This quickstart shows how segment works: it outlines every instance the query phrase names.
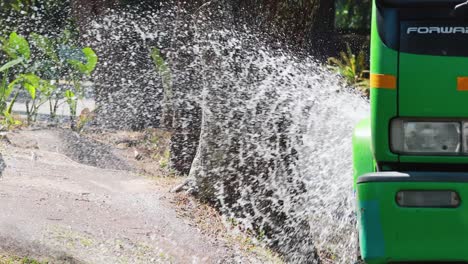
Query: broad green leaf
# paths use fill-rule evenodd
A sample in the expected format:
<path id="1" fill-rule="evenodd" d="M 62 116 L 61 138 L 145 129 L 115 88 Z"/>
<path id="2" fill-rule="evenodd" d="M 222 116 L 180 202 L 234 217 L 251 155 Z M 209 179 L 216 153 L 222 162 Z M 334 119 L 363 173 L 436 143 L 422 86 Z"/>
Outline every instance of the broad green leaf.
<path id="1" fill-rule="evenodd" d="M 29 44 L 25 38 L 19 35 L 15 32 L 14 32 L 10 34 L 10 37 L 8 43 L 8 50 L 10 51 L 14 50 L 17 55 L 12 57 L 14 58 L 22 57 L 28 60 L 30 57 L 30 53 L 31 53 L 30 49 Z"/>
<path id="2" fill-rule="evenodd" d="M 3 51 L 7 54 L 9 58 L 13 59 L 17 59 L 18 57 L 18 55 L 15 48 L 10 45 L 9 40 L 9 39 L 2 38 L 2 45 L 1 47 Z"/>
<path id="3" fill-rule="evenodd" d="M 24 87 L 28 92 L 30 95 L 31 99 L 36 99 L 36 87 L 30 84 L 26 83 L 25 82 Z"/>
<path id="4" fill-rule="evenodd" d="M 38 87 L 41 80 L 41 78 L 34 74 L 31 73 L 27 74 L 21 75 L 27 83 L 33 86 Z"/>
<path id="5" fill-rule="evenodd" d="M 19 3 L 11 3 L 11 7 L 16 11 L 19 12 L 21 11 L 21 7 Z"/>
<path id="6" fill-rule="evenodd" d="M 25 60 L 22 58 L 19 58 L 15 59 L 7 63 L 1 67 L 0 68 L 0 72 L 3 72 L 10 69 L 11 68 L 23 62 Z"/>
<path id="7" fill-rule="evenodd" d="M 37 75 L 29 73 L 30 74 L 23 74 L 19 76 L 19 77 L 9 84 L 6 94 L 10 95 L 16 85 L 20 85 L 26 89 L 30 95 L 30 96 L 33 100 L 36 99 L 36 91 L 38 88 L 39 84 L 41 80 Z"/>
<path id="8" fill-rule="evenodd" d="M 85 55 L 87 59 L 87 63 L 83 66 L 85 66 L 84 68 L 87 74 L 91 74 L 94 70 L 95 69 L 98 62 L 98 57 L 92 48 L 87 47 L 82 50 Z"/>
<path id="9" fill-rule="evenodd" d="M 86 63 L 83 63 L 83 62 L 76 59 L 68 59 L 67 62 L 80 72 L 80 73 L 90 75 L 94 70 L 97 64 L 98 60 L 98 58 L 94 51 L 90 48 L 88 47 L 81 50 L 82 53 L 85 57 Z"/>
<path id="10" fill-rule="evenodd" d="M 63 61 L 73 60 L 80 61 L 85 64 L 86 60 L 85 56 L 82 51 L 82 50 L 73 46 L 62 44 L 58 46 L 57 51 L 60 59 Z"/>

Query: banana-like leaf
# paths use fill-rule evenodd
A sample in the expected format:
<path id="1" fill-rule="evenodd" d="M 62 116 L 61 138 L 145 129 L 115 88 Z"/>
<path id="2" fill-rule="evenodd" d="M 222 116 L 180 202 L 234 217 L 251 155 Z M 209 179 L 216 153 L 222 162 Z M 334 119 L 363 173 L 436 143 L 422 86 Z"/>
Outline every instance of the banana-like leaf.
<path id="1" fill-rule="evenodd" d="M 172 85 L 173 87 L 172 77 L 172 73 L 170 68 L 162 56 L 159 49 L 157 48 L 153 48 L 151 52 L 151 56 L 156 69 L 160 76 L 162 80 L 163 87 L 164 93 L 164 100 L 163 104 L 167 106 L 171 104 L 173 96 L 173 92 Z"/>
<path id="2" fill-rule="evenodd" d="M 92 48 L 91 48 L 88 47 L 83 49 L 83 53 L 84 53 L 87 59 L 87 63 L 84 66 L 86 67 L 84 68 L 87 74 L 91 74 L 93 72 L 97 65 L 98 61 L 98 57 Z"/>

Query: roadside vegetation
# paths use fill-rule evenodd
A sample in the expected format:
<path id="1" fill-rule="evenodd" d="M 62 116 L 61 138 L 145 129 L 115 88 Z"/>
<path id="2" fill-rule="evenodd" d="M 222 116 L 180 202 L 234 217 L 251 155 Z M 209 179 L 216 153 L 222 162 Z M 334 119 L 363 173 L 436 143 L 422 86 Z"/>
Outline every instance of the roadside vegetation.
<path id="1" fill-rule="evenodd" d="M 362 50 L 355 54 L 351 49 L 349 45 L 347 45 L 347 50 L 340 52 L 339 57 L 332 57 L 328 59 L 328 64 L 331 69 L 336 72 L 342 77 L 345 84 L 354 88 L 363 94 L 368 97 L 369 95 L 369 87 L 370 83 L 369 76 L 368 60 L 366 56 L 366 53 Z"/>
<path id="2" fill-rule="evenodd" d="M 9 129 L 13 127 L 23 125 L 23 121 L 15 117 L 12 110 L 19 97 L 22 93 L 27 94 L 26 104 L 26 124 L 29 125 L 36 121 L 39 108 L 44 105 L 49 106 L 51 120 L 55 121 L 59 104 L 67 103 L 71 115 L 70 124 L 72 129 L 77 130 L 76 121 L 77 101 L 85 95 L 81 84 L 94 70 L 97 64 L 98 58 L 93 49 L 86 47 L 82 48 L 73 42 L 72 32 L 65 30 L 58 38 L 49 38 L 36 33 L 30 33 L 29 40 L 13 31 L 8 37 L 2 38 L 1 49 L 5 63 L 0 68 L 2 79 L 0 86 L 0 120 L 4 128 Z"/>
<path id="3" fill-rule="evenodd" d="M 26 257 L 20 257 L 1 255 L 0 253 L 0 264 L 48 264 L 48 262 L 45 262 L 41 261 Z"/>

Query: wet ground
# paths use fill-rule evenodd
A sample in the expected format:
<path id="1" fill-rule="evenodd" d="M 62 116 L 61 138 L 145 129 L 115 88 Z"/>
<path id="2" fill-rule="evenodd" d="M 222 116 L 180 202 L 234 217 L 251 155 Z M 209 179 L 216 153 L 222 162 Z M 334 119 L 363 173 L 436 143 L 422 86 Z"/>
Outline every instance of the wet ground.
<path id="1" fill-rule="evenodd" d="M 191 219 L 179 215 L 169 192 L 169 188 L 152 179 L 141 176 L 110 146 L 93 147 L 79 155 L 73 152 L 80 152 L 79 146 L 69 143 L 77 136 L 66 130 L 29 130 L 5 134 L 0 145 L 0 150 L 5 165 L 0 182 L 0 254 L 11 254 L 49 260 L 53 263 L 247 263 L 259 263 L 265 261 L 240 251 L 223 239 L 215 236 L 206 235 Z M 88 162 L 94 154 L 103 158 L 94 164 Z"/>

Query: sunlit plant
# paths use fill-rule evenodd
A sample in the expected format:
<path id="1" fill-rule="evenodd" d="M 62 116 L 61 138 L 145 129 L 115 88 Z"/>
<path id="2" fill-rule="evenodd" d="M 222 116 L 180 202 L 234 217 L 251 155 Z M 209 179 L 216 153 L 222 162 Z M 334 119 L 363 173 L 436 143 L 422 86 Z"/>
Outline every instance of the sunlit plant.
<path id="1" fill-rule="evenodd" d="M 12 109 L 21 90 L 26 91 L 30 98 L 26 101 L 26 111 L 28 124 L 35 121 L 40 107 L 49 102 L 50 118 L 55 119 L 57 110 L 61 102 L 65 103 L 69 106 L 71 127 L 75 129 L 75 122 L 78 99 L 84 95 L 81 86 L 81 82 L 94 71 L 97 64 L 98 58 L 94 51 L 90 47 L 80 48 L 72 44 L 70 33 L 65 31 L 60 38 L 51 39 L 33 32 L 30 36 L 31 42 L 38 54 L 31 54 L 31 47 L 29 42 L 23 37 L 13 32 L 8 39 L 2 39 L 2 45 L 1 49 L 9 60 L 0 68 L 2 76 L 2 81 L 0 85 L 0 114 L 6 126 L 17 123 L 12 117 Z M 14 73 L 15 80 L 10 80 L 10 73 Z M 61 89 L 60 84 L 63 84 L 65 89 Z"/>
<path id="2" fill-rule="evenodd" d="M 8 127 L 19 124 L 19 121 L 15 120 L 12 115 L 12 110 L 19 93 L 14 91 L 15 85 L 11 85 L 9 81 L 10 79 L 10 73 L 13 69 L 21 66 L 26 67 L 30 59 L 31 55 L 29 44 L 25 38 L 14 32 L 6 39 L 1 38 L 1 49 L 6 55 L 8 61 L 0 67 L 0 73 L 2 76 L 2 81 L 0 85 L 0 117 L 3 117 L 2 124 Z M 18 79 L 12 82 L 19 82 Z M 13 94 L 13 99 L 10 98 Z"/>
<path id="3" fill-rule="evenodd" d="M 340 52 L 340 56 L 337 58 L 333 57 L 328 59 L 328 62 L 331 68 L 340 74 L 344 79 L 347 84 L 352 86 L 368 96 L 369 90 L 369 72 L 367 66 L 366 57 L 365 52 L 361 50 L 357 55 L 353 53 L 349 45 L 347 45 L 347 50 Z"/>
<path id="4" fill-rule="evenodd" d="M 36 34 L 31 34 L 34 44 L 42 54 L 41 67 L 43 74 L 48 76 L 57 88 L 61 82 L 69 88 L 64 91 L 53 89 L 48 90 L 49 94 L 49 105 L 51 118 L 54 119 L 61 99 L 64 98 L 69 107 L 71 118 L 71 126 L 75 129 L 75 120 L 77 108 L 77 100 L 83 96 L 81 84 L 82 80 L 93 72 L 98 62 L 98 58 L 94 51 L 90 47 L 82 48 L 76 47 L 71 40 L 71 33 L 66 30 L 60 38 L 52 39 Z"/>

